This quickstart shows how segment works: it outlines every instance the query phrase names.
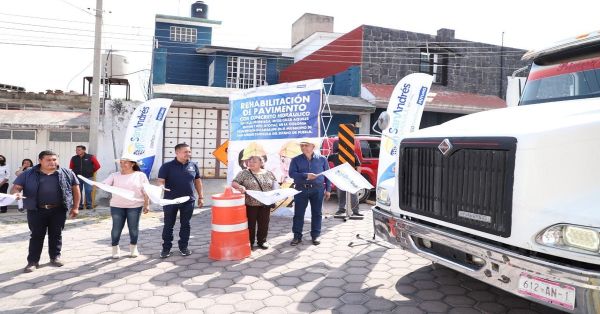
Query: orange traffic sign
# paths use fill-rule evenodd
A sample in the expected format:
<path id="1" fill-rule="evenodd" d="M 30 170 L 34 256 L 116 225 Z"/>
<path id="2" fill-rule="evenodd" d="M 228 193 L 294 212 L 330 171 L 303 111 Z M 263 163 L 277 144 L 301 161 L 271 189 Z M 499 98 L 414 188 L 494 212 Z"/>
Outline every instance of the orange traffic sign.
<path id="1" fill-rule="evenodd" d="M 227 139 L 223 144 L 213 151 L 212 153 L 216 158 L 218 160 L 227 166 L 228 162 L 227 153 L 228 145 L 229 141 Z"/>

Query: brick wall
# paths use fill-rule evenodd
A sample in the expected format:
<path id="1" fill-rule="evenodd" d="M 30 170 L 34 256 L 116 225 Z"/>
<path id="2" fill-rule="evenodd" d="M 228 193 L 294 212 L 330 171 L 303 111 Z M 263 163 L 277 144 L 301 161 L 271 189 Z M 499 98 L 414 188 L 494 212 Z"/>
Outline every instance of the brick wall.
<path id="1" fill-rule="evenodd" d="M 520 60 L 525 50 L 455 39 L 453 30 L 447 29 L 440 29 L 436 35 L 425 34 L 364 25 L 363 33 L 362 82 L 369 83 L 394 85 L 403 77 L 412 73 L 419 72 L 420 50 L 427 47 L 432 51 L 447 57 L 447 77 L 444 88 L 449 90 L 505 97 L 507 81 L 506 77 L 511 75 L 513 71 L 528 64 Z M 503 57 L 503 65 L 501 68 L 501 50 Z M 525 76 L 527 72 L 522 72 L 518 76 Z"/>

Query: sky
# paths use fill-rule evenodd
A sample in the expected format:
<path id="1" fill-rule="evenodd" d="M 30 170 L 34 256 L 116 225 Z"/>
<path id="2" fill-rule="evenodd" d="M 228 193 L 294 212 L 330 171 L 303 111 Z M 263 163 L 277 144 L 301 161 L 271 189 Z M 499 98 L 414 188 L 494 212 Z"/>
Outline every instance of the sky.
<path id="1" fill-rule="evenodd" d="M 506 0 L 502 1 L 432 0 L 427 1 L 377 0 L 362 1 L 348 0 L 304 0 L 298 1 L 276 0 L 204 0 L 209 7 L 207 18 L 223 22 L 213 30 L 213 45 L 253 49 L 259 47 L 290 48 L 292 24 L 305 13 L 321 14 L 334 17 L 334 32 L 346 33 L 364 24 L 435 35 L 439 28 L 454 29 L 456 39 L 500 45 L 503 37 L 505 46 L 529 50 L 546 46 L 557 41 L 591 31 L 600 30 L 597 14 L 600 8 L 600 2 L 577 0 L 558 2 L 535 0 L 526 1 Z M 0 83 L 25 87 L 27 91 L 37 92 L 52 89 L 82 91 L 83 76 L 92 76 L 95 10 L 96 0 L 3 0 L 0 12 Z M 143 100 L 151 63 L 152 38 L 155 14 L 190 16 L 191 0 L 104 0 L 103 49 L 112 49 L 128 58 L 127 71 L 133 99 Z M 125 98 L 124 88 L 113 87 L 113 98 Z"/>

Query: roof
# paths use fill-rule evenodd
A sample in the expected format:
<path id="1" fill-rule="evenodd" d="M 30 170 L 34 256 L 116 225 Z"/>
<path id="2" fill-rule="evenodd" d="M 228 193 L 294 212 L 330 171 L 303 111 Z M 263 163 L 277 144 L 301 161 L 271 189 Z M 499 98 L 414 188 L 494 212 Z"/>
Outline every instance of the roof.
<path id="1" fill-rule="evenodd" d="M 361 98 L 357 97 L 345 96 L 333 95 L 329 95 L 328 100 L 330 107 L 331 111 L 338 111 L 350 113 L 371 113 L 375 112 L 376 106 Z"/>
<path id="2" fill-rule="evenodd" d="M 235 53 L 239 53 L 256 55 L 261 56 L 282 56 L 282 53 L 278 51 L 272 51 L 253 49 L 247 49 L 230 47 L 218 46 L 214 46 L 208 45 L 196 49 L 196 52 L 202 54 L 210 54 L 218 52 Z"/>
<path id="3" fill-rule="evenodd" d="M 174 16 L 161 14 L 155 14 L 155 21 L 158 22 L 168 23 L 175 24 L 179 24 L 197 26 L 211 27 L 223 24 L 221 21 L 211 20 L 202 18 Z"/>
<path id="4" fill-rule="evenodd" d="M 65 129 L 63 128 L 74 129 L 88 129 L 89 125 L 90 116 L 89 112 L 71 112 L 49 111 L 27 110 L 0 110 L 0 127 L 4 128 L 17 126 L 21 128 L 48 128 L 46 129 L 56 128 Z"/>
<path id="5" fill-rule="evenodd" d="M 568 50 L 578 48 L 583 46 L 590 45 L 598 44 L 600 41 L 600 31 L 596 31 L 584 34 L 583 34 L 563 40 L 540 49 L 530 51 L 525 54 L 522 58 L 524 60 L 529 60 L 536 59 L 540 57 L 554 54 Z"/>
<path id="6" fill-rule="evenodd" d="M 426 102 L 425 111 L 434 112 L 459 113 L 465 114 L 477 112 L 481 111 L 506 107 L 506 102 L 502 99 L 496 96 L 445 90 L 435 85 L 431 89 Z M 364 83 L 363 87 L 367 89 L 375 98 L 375 103 L 378 104 L 384 103 L 386 107 L 395 85 L 390 85 L 380 84 Z"/>
<path id="7" fill-rule="evenodd" d="M 218 104 L 229 104 L 229 96 L 235 92 L 239 91 L 239 89 L 190 85 L 168 84 L 153 85 L 153 98 L 168 98 L 178 102 L 186 103 L 188 106 L 192 103 L 199 103 L 215 105 L 219 108 Z M 330 95 L 328 97 L 329 104 L 332 111 L 359 113 L 371 113 L 375 111 L 376 106 L 361 98 L 357 97 Z"/>

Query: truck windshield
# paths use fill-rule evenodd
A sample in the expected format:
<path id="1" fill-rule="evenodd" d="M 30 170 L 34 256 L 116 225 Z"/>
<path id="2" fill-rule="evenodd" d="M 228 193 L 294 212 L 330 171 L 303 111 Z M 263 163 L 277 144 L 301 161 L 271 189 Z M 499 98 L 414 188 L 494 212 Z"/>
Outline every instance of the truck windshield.
<path id="1" fill-rule="evenodd" d="M 570 61 L 549 65 L 541 65 L 533 64 L 521 100 L 520 105 L 527 105 L 539 103 L 596 97 L 600 97 L 600 57 L 597 57 L 574 61 Z"/>

